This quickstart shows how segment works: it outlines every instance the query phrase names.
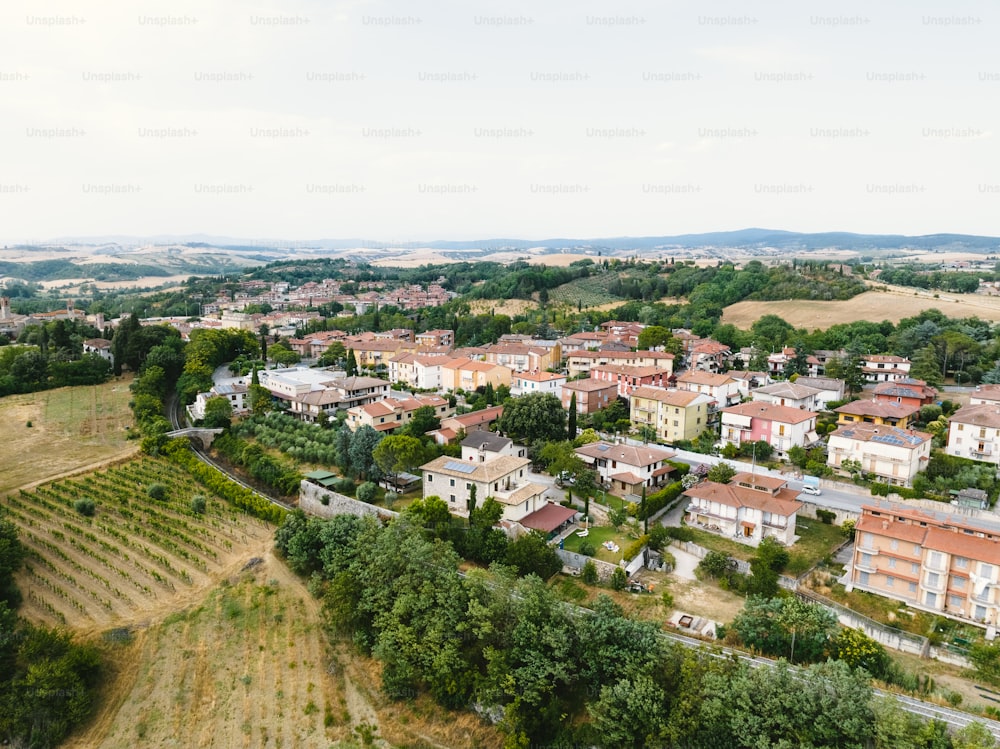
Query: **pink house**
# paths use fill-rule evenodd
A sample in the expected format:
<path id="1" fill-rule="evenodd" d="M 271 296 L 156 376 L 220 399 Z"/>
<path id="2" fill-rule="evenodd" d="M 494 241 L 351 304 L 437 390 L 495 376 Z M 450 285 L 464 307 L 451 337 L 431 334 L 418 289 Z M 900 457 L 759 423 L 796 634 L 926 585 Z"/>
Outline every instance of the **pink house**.
<path id="1" fill-rule="evenodd" d="M 791 447 L 806 447 L 820 440 L 816 432 L 817 412 L 757 401 L 728 407 L 721 411 L 721 439 L 738 447 L 744 442 L 764 441 L 770 444 L 778 457 L 786 458 Z"/>

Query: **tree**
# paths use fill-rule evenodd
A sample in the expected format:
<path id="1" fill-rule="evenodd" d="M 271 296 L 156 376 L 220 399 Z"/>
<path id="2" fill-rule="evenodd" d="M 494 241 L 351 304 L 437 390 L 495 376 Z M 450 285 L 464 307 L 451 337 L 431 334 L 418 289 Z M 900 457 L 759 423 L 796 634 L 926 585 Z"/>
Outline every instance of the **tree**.
<path id="1" fill-rule="evenodd" d="M 440 428 L 440 420 L 436 414 L 433 406 L 420 406 L 414 413 L 411 419 L 405 427 L 407 433 L 412 436 L 417 438 L 421 437 L 428 432 Z"/>
<path id="2" fill-rule="evenodd" d="M 573 390 L 570 400 L 568 414 L 568 439 L 572 441 L 576 439 L 577 435 L 577 399 L 576 392 Z"/>
<path id="3" fill-rule="evenodd" d="M 229 399 L 223 396 L 216 396 L 206 400 L 203 423 L 206 428 L 226 428 L 232 425 L 233 410 Z"/>
<path id="4" fill-rule="evenodd" d="M 551 576 L 562 569 L 562 562 L 554 549 L 548 545 L 545 536 L 536 531 L 530 531 L 509 544 L 506 552 L 505 563 L 515 568 L 520 576 L 536 575 L 543 580 L 547 580 Z"/>
<path id="5" fill-rule="evenodd" d="M 389 481 L 394 481 L 398 473 L 411 470 L 424 462 L 424 446 L 420 439 L 412 436 L 401 434 L 386 435 L 376 446 L 372 453 L 372 457 L 382 473 Z"/>
<path id="6" fill-rule="evenodd" d="M 790 558 L 786 549 L 772 537 L 765 537 L 760 543 L 750 564 L 752 575 L 748 584 L 748 593 L 769 597 L 776 595 L 778 590 L 778 575 L 788 563 Z"/>
<path id="7" fill-rule="evenodd" d="M 671 331 L 663 326 L 655 325 L 649 325 L 642 330 L 637 339 L 637 348 L 640 350 L 649 350 L 665 346 L 669 342 L 673 340 L 673 335 Z"/>
<path id="8" fill-rule="evenodd" d="M 0 604 L 4 603 L 9 604 L 12 608 L 19 604 L 21 600 L 20 592 L 14 583 L 14 575 L 22 566 L 25 556 L 25 550 L 18 537 L 17 527 L 10 521 L 0 516 Z"/>
<path id="9" fill-rule="evenodd" d="M 347 354 L 346 348 L 342 342 L 338 341 L 334 341 L 327 347 L 318 360 L 317 364 L 324 367 L 335 366 L 340 364 L 344 359 Z"/>
<path id="10" fill-rule="evenodd" d="M 751 594 L 742 610 L 733 620 L 731 626 L 744 644 L 765 654 L 786 658 L 791 662 L 814 662 L 823 659 L 837 628 L 837 620 L 834 614 L 823 607 L 805 602 L 793 597 L 768 599 Z"/>
<path id="11" fill-rule="evenodd" d="M 362 425 L 351 435 L 349 452 L 350 466 L 353 474 L 364 479 L 375 480 L 379 478 L 379 466 L 375 461 L 373 455 L 375 448 L 385 436 L 368 425 Z"/>
<path id="12" fill-rule="evenodd" d="M 355 492 L 355 498 L 359 501 L 367 503 L 370 503 L 374 501 L 377 493 L 377 485 L 371 482 L 365 482 L 358 486 Z"/>
<path id="13" fill-rule="evenodd" d="M 724 461 L 720 461 L 708 469 L 707 480 L 723 484 L 727 483 L 738 473 L 732 465 Z"/>
<path id="14" fill-rule="evenodd" d="M 538 460 L 545 465 L 549 474 L 557 477 L 564 473 L 575 476 L 585 468 L 585 463 L 575 452 L 571 443 L 567 441 L 547 442 L 538 453 Z"/>
<path id="15" fill-rule="evenodd" d="M 937 350 L 931 343 L 917 351 L 913 359 L 910 370 L 910 377 L 923 380 L 932 387 L 940 387 L 943 383 L 941 372 L 941 364 L 938 359 Z"/>
<path id="16" fill-rule="evenodd" d="M 642 424 L 638 430 L 639 436 L 642 440 L 644 444 L 648 444 L 650 442 L 656 442 L 657 438 L 657 434 L 656 427 L 650 424 Z"/>
<path id="17" fill-rule="evenodd" d="M 346 367 L 345 369 L 347 377 L 352 377 L 357 375 L 358 367 L 356 357 L 353 349 L 349 349 L 347 355 Z"/>
<path id="18" fill-rule="evenodd" d="M 504 411 L 498 422 L 499 430 L 511 438 L 528 442 L 561 440 L 566 433 L 566 413 L 563 409 L 559 398 L 549 393 L 533 393 L 516 398 L 507 400 L 504 404 Z"/>

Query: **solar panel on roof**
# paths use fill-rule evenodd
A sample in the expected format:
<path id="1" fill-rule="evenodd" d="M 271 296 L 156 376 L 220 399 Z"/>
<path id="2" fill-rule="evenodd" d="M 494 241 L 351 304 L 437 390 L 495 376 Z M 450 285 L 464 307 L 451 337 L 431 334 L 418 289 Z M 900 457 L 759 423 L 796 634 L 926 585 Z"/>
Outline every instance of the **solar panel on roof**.
<path id="1" fill-rule="evenodd" d="M 476 464 L 470 463 L 465 463 L 457 461 L 447 461 L 444 467 L 447 469 L 456 471 L 467 474 L 470 474 L 476 470 Z"/>
<path id="2" fill-rule="evenodd" d="M 877 435 L 871 438 L 873 442 L 878 442 L 891 445 L 900 446 L 904 444 L 904 440 L 892 435 Z"/>
<path id="3" fill-rule="evenodd" d="M 605 444 L 601 444 L 597 446 L 597 449 L 602 452 L 606 451 L 610 449 L 610 445 Z"/>

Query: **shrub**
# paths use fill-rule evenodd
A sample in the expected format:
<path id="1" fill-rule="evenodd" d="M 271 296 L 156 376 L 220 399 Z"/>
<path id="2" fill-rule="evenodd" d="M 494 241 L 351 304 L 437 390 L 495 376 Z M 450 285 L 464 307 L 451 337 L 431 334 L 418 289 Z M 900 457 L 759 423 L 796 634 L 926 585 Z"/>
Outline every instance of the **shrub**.
<path id="1" fill-rule="evenodd" d="M 355 490 L 355 486 L 354 481 L 349 478 L 344 477 L 336 480 L 332 483 L 333 490 L 341 494 L 344 494 L 349 496 L 353 494 Z"/>
<path id="2" fill-rule="evenodd" d="M 836 513 L 831 511 L 825 510 L 820 508 L 816 508 L 816 514 L 817 518 L 824 524 L 832 524 L 836 517 Z"/>
<path id="3" fill-rule="evenodd" d="M 615 590 L 620 591 L 625 589 L 627 582 L 627 576 L 624 569 L 620 567 L 616 567 L 611 577 L 611 587 Z"/>
<path id="4" fill-rule="evenodd" d="M 358 486 L 355 492 L 356 499 L 363 502 L 370 503 L 374 500 L 377 492 L 377 486 L 372 482 L 365 482 Z"/>
<path id="5" fill-rule="evenodd" d="M 664 591 L 661 596 L 664 607 L 668 609 L 672 609 L 674 605 L 674 598 L 672 594 L 668 591 Z"/>
<path id="6" fill-rule="evenodd" d="M 28 428 L 32 428 L 33 426 L 32 422 L 30 419 L 28 422 L 27 420 L 26 427 Z"/>
<path id="7" fill-rule="evenodd" d="M 581 578 L 584 583 L 590 585 L 595 585 L 598 581 L 598 576 L 596 566 L 590 559 L 583 566 L 581 574 Z"/>
<path id="8" fill-rule="evenodd" d="M 203 495 L 194 495 L 191 500 L 191 507 L 192 511 L 198 514 L 205 514 L 207 504 L 206 499 Z"/>
<path id="9" fill-rule="evenodd" d="M 685 526 L 678 527 L 670 527 L 666 528 L 667 534 L 670 538 L 684 542 L 690 542 L 694 540 L 694 530 Z"/>
<path id="10" fill-rule="evenodd" d="M 592 557 L 596 554 L 596 548 L 592 542 L 586 541 L 582 541 L 577 552 L 585 556 Z"/>
<path id="11" fill-rule="evenodd" d="M 93 500 L 89 498 L 82 498 L 74 501 L 74 509 L 80 514 L 87 517 L 92 517 L 95 513 L 95 504 Z"/>
<path id="12" fill-rule="evenodd" d="M 167 490 L 166 486 L 160 483 L 153 483 L 147 489 L 147 495 L 151 498 L 160 501 L 166 500 L 167 496 Z"/>
<path id="13" fill-rule="evenodd" d="M 649 535 L 644 535 L 634 541 L 625 548 L 623 554 L 625 560 L 630 561 L 636 557 L 648 543 L 649 539 Z"/>

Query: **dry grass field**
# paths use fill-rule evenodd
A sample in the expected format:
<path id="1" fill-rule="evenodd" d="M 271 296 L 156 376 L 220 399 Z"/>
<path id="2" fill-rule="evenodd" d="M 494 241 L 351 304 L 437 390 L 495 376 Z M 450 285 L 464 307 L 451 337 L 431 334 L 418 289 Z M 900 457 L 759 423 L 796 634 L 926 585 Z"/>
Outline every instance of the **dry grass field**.
<path id="1" fill-rule="evenodd" d="M 5 427 L 3 448 L 0 452 L 0 493 L 110 460 L 125 457 L 135 452 L 137 444 L 126 440 L 126 429 L 131 423 L 129 379 L 123 378 L 99 386 L 63 388 L 35 393 L 0 398 L 0 421 Z"/>
<path id="2" fill-rule="evenodd" d="M 799 300 L 775 301 L 743 301 L 725 308 L 722 323 L 731 323 L 742 329 L 748 329 L 760 317 L 767 314 L 778 315 L 797 328 L 824 329 L 836 324 L 865 320 L 876 322 L 886 320 L 896 323 L 905 318 L 915 316 L 927 309 L 937 309 L 947 316 L 958 318 L 975 316 L 985 320 L 1000 322 L 1000 298 L 971 294 L 953 294 L 941 293 L 938 298 L 928 292 L 892 287 L 887 291 L 869 291 L 847 301 L 821 301 Z"/>

